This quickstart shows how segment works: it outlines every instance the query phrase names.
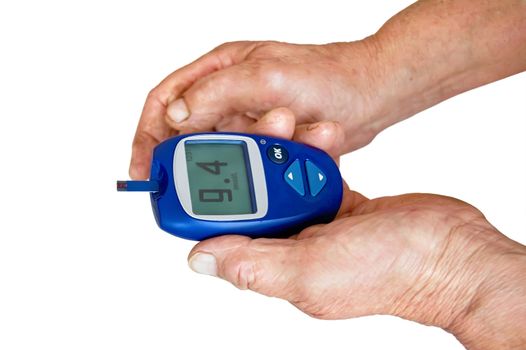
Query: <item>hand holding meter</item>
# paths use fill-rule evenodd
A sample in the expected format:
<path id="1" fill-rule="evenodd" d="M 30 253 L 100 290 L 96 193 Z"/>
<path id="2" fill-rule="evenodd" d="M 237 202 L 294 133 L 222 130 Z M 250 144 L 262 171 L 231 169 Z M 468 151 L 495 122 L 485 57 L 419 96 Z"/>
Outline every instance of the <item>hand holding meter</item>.
<path id="1" fill-rule="evenodd" d="M 256 135 L 232 133 L 205 133 L 183 135 L 166 140 L 157 146 L 154 151 L 149 181 L 117 181 L 118 191 L 150 191 L 152 206 L 157 223 L 164 230 L 179 237 L 196 240 L 200 240 L 224 234 L 239 234 L 254 237 L 282 237 L 296 233 L 308 226 L 331 221 L 336 215 L 342 200 L 342 180 L 337 165 L 324 151 L 288 140 Z"/>

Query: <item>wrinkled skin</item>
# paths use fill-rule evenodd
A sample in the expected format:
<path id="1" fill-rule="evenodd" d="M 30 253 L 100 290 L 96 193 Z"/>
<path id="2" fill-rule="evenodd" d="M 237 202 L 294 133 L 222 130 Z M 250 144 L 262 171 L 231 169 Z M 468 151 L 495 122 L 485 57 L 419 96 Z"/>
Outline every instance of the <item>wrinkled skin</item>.
<path id="1" fill-rule="evenodd" d="M 243 289 L 250 289 L 260 293 L 286 299 L 310 316 L 326 319 L 339 319 L 374 314 L 389 314 L 448 329 L 462 340 L 468 324 L 479 317 L 499 317 L 485 309 L 487 300 L 501 294 L 511 299 L 509 292 L 518 280 L 526 287 L 526 274 L 523 265 L 505 258 L 511 255 L 526 260 L 526 250 L 497 231 L 475 207 L 456 199 L 432 194 L 409 194 L 370 200 L 345 186 L 343 202 L 337 218 L 329 224 L 312 226 L 289 239 L 252 239 L 241 236 L 224 236 L 201 242 L 190 252 L 190 266 L 199 272 L 218 276 Z M 284 108 L 269 113 L 251 127 L 251 131 L 284 138 L 294 126 L 292 113 Z M 330 128 L 325 129 L 324 124 L 305 133 L 313 146 L 323 149 L 331 146 Z M 194 261 L 203 254 L 214 257 L 215 267 L 203 269 Z"/>
<path id="2" fill-rule="evenodd" d="M 336 131 L 333 135 L 336 139 L 329 152 L 335 156 L 364 146 L 380 131 L 371 116 L 373 107 L 379 105 L 369 101 L 378 92 L 370 93 L 373 75 L 366 71 L 367 65 L 362 62 L 370 60 L 370 50 L 365 43 L 354 43 L 352 48 L 341 44 L 318 45 L 297 45 L 274 42 L 234 42 L 220 46 L 190 65 L 182 68 L 169 76 L 150 93 L 146 102 L 134 143 L 130 173 L 133 178 L 147 178 L 152 148 L 161 141 L 179 132 L 185 133 L 195 131 L 245 131 L 266 112 L 279 107 L 286 107 L 295 113 L 298 128 L 294 139 L 302 141 L 302 129 L 319 121 L 333 121 Z M 183 101 L 188 113 L 187 119 L 177 123 L 169 114 Z M 346 64 L 350 58 L 355 60 L 354 67 Z"/>

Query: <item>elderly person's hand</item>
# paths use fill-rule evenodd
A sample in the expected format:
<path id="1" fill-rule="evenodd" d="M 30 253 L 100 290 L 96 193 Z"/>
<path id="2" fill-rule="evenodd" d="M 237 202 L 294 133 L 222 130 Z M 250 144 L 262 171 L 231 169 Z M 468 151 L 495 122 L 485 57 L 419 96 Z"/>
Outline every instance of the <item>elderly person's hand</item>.
<path id="1" fill-rule="evenodd" d="M 189 254 L 189 266 L 197 272 L 217 276 L 231 282 L 237 287 L 288 300 L 301 310 L 317 318 L 337 319 L 376 314 L 395 315 L 422 323 L 441 327 L 451 332 L 465 345 L 471 349 L 507 349 L 526 345 L 526 247 L 509 239 L 496 230 L 476 208 L 457 199 L 429 194 L 409 194 L 370 200 L 357 193 L 345 188 L 344 200 L 337 218 L 329 224 L 312 226 L 289 239 L 252 239 L 242 236 L 223 236 L 198 243 Z M 250 131 L 278 137 L 291 138 L 295 125 L 292 113 L 284 108 L 269 113 L 252 126 Z M 304 132 L 309 144 L 323 149 L 332 148 L 331 123 L 325 122 L 318 127 Z"/>
<path id="2" fill-rule="evenodd" d="M 383 129 L 422 110 L 464 91 L 526 69 L 526 2 L 519 0 L 461 0 L 433 1 L 420 1 L 393 17 L 374 35 L 360 41 L 322 45 L 296 45 L 274 42 L 235 42 L 222 45 L 190 64 L 172 73 L 149 94 L 135 135 L 130 172 L 131 178 L 144 178 L 148 176 L 152 150 L 159 142 L 175 134 L 196 131 L 245 131 L 265 113 L 278 107 L 287 107 L 295 113 L 298 126 L 293 138 L 301 142 L 307 128 L 320 121 L 333 121 L 335 140 L 328 152 L 334 155 L 340 155 L 363 146 L 369 142 Z"/>
<path id="3" fill-rule="evenodd" d="M 143 178 L 148 175 L 152 148 L 160 141 L 175 134 L 196 131 L 223 131 L 246 132 L 264 113 L 284 105 L 294 112 L 299 126 L 295 132 L 295 139 L 301 142 L 306 128 L 319 121 L 333 121 L 335 142 L 330 150 L 331 154 L 337 155 L 362 146 L 370 141 L 377 132 L 370 120 L 372 103 L 368 94 L 374 90 L 372 73 L 366 71 L 367 63 L 372 60 L 370 49 L 363 43 L 318 45 L 296 45 L 273 42 L 235 42 L 222 45 L 189 65 L 173 73 L 151 92 L 146 102 L 134 142 L 130 174 L 132 178 Z M 349 59 L 357 68 L 348 65 Z"/>

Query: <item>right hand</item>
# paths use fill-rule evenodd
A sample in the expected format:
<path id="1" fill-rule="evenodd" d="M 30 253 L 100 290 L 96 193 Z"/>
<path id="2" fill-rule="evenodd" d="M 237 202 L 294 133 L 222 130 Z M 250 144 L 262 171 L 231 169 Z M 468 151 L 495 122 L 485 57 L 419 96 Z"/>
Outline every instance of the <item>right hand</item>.
<path id="1" fill-rule="evenodd" d="M 275 42 L 234 42 L 221 45 L 192 63 L 174 72 L 151 91 L 145 104 L 134 142 L 130 174 L 132 178 L 147 178 L 152 150 L 161 141 L 175 134 L 197 131 L 233 131 L 244 132 L 264 114 L 279 107 L 287 107 L 295 114 L 297 123 L 294 134 L 295 141 L 304 142 L 305 129 L 318 127 L 318 122 L 333 122 L 322 124 L 334 138 L 328 152 L 335 157 L 363 146 L 370 142 L 380 130 L 375 123 L 376 106 L 373 98 L 377 93 L 372 65 L 375 55 L 371 52 L 373 46 L 366 40 L 357 42 L 320 45 L 298 45 Z"/>

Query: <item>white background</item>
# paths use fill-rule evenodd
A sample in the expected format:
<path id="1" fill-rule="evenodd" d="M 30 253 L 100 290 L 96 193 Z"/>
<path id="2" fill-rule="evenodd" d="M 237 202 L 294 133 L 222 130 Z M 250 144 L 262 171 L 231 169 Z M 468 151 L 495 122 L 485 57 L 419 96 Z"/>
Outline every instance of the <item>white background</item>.
<path id="1" fill-rule="evenodd" d="M 220 280 L 192 273 L 186 266 L 186 256 L 193 243 L 166 234 L 156 227 L 147 195 L 116 193 L 115 179 L 126 178 L 133 134 L 147 92 L 170 72 L 226 40 L 269 39 L 301 43 L 319 43 L 360 39 L 376 31 L 388 18 L 411 3 L 406 0 L 298 2 L 269 0 L 253 4 L 249 1 L 120 1 L 5 1 L 0 4 L 0 189 L 0 349 L 182 349 L 191 348 L 246 349 L 462 349 L 453 337 L 443 331 L 387 316 L 376 316 L 344 321 L 321 321 L 310 318 L 283 301 L 241 291 Z M 382 133 L 371 145 L 343 158 L 342 171 L 352 187 L 371 197 L 411 192 L 434 192 L 458 197 L 479 207 L 496 227 L 515 240 L 526 243 L 526 76 L 522 74 L 456 97 Z"/>

